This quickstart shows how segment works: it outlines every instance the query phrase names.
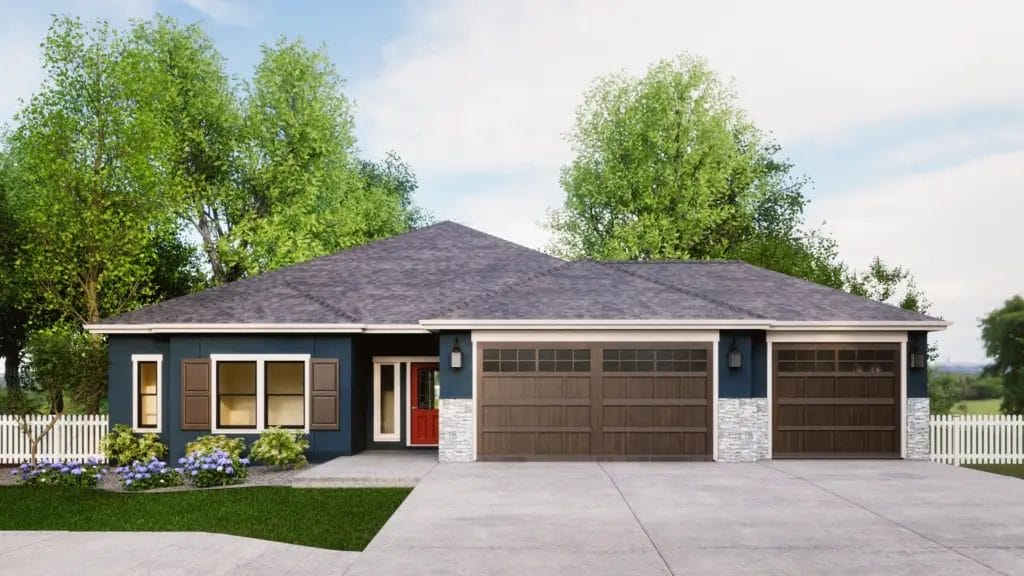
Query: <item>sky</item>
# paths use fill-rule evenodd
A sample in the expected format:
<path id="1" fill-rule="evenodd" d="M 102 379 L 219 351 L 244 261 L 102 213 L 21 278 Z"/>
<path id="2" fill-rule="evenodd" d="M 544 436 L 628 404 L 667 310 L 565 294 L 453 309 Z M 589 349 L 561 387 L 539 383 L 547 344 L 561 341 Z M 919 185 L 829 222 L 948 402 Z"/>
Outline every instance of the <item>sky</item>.
<path id="1" fill-rule="evenodd" d="M 117 26 L 161 12 L 184 22 L 202 21 L 239 81 L 249 77 L 260 56 L 260 46 L 282 35 L 325 46 L 346 81 L 345 92 L 356 102 L 356 133 L 363 156 L 379 158 L 392 149 L 410 163 L 421 182 L 416 200 L 433 213 L 538 249 L 549 241 L 541 220 L 565 197 L 558 183 L 559 168 L 572 158 L 564 138 L 584 93 L 596 77 L 616 72 L 641 73 L 653 62 L 685 52 L 704 57 L 723 77 L 732 79 L 741 104 L 758 127 L 771 133 L 798 171 L 811 179 L 808 226 L 820 227 L 839 241 L 841 257 L 854 268 L 865 268 L 874 255 L 909 268 L 932 304 L 930 312 L 955 323 L 937 337 L 941 361 L 984 362 L 977 321 L 1012 295 L 1024 292 L 1024 261 L 1020 229 L 1024 172 L 1024 59 L 1024 3 L 973 1 L 718 1 L 714 2 L 565 0 L 324 1 L 120 0 L 28 2 L 0 0 L 0 123 L 7 122 L 42 81 L 38 49 L 53 12 L 106 19 Z"/>

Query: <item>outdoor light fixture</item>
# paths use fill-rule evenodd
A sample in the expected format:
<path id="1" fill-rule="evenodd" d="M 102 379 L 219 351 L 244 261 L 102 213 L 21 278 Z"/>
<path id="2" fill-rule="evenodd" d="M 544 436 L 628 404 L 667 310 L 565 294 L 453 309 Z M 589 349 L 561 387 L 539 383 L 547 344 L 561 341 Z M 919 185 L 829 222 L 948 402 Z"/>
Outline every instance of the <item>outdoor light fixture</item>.
<path id="1" fill-rule="evenodd" d="M 926 363 L 926 353 L 922 351 L 912 351 L 910 354 L 910 368 L 924 368 Z"/>
<path id="2" fill-rule="evenodd" d="M 462 367 L 462 353 L 459 347 L 458 339 L 456 339 L 450 355 L 450 366 L 454 369 L 458 369 Z"/>
<path id="3" fill-rule="evenodd" d="M 740 350 L 736 347 L 734 339 L 732 344 L 729 349 L 728 356 L 728 367 L 731 369 L 739 369 L 742 365 L 742 358 Z"/>

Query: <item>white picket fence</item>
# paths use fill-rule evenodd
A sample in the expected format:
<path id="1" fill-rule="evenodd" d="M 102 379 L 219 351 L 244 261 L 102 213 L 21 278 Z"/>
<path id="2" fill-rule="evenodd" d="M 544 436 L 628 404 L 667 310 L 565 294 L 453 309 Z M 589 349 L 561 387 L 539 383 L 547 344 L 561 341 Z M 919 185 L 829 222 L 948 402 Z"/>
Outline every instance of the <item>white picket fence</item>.
<path id="1" fill-rule="evenodd" d="M 930 452 L 932 461 L 956 465 L 967 464 L 1017 464 L 1024 463 L 1024 416 L 1018 415 L 932 415 L 930 419 Z"/>
<path id="2" fill-rule="evenodd" d="M 100 451 L 100 441 L 108 431 L 108 415 L 64 415 L 40 443 L 37 454 L 38 458 L 58 458 L 83 460 L 91 457 L 103 461 L 104 457 Z M 31 459 L 31 441 L 21 428 L 22 417 L 10 415 L 0 415 L 0 464 L 8 464 L 26 462 Z M 27 422 L 34 437 L 38 436 L 47 427 L 52 417 L 48 415 L 32 415 L 27 417 Z"/>

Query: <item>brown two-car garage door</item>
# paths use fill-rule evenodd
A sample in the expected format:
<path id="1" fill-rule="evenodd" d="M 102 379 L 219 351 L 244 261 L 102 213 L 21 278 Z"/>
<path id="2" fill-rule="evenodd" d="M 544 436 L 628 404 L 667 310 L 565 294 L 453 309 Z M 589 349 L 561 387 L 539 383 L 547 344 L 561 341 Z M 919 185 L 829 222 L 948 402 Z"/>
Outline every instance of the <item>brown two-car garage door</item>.
<path id="1" fill-rule="evenodd" d="M 710 459 L 712 420 L 711 396 L 713 367 L 711 344 L 563 343 L 517 343 L 509 344 L 481 344 L 478 348 L 478 457 L 483 460 L 508 459 Z"/>
<path id="2" fill-rule="evenodd" d="M 900 409 L 899 405 L 900 375 L 899 344 L 815 344 L 779 343 L 774 347 L 773 396 L 773 458 L 859 458 L 898 457 L 900 453 Z"/>

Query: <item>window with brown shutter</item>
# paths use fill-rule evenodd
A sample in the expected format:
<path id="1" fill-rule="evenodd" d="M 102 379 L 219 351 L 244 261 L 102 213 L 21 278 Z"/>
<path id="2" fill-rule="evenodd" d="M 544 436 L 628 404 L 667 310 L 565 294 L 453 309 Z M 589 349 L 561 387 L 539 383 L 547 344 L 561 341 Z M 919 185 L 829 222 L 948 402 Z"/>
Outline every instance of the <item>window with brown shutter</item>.
<path id="1" fill-rule="evenodd" d="M 182 415 L 181 430 L 211 430 L 210 363 L 209 359 L 185 359 L 182 365 Z"/>
<path id="2" fill-rule="evenodd" d="M 339 363 L 337 359 L 314 359 L 311 362 L 312 379 L 310 393 L 310 430 L 336 430 L 340 429 L 339 410 Z"/>

